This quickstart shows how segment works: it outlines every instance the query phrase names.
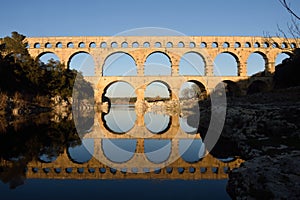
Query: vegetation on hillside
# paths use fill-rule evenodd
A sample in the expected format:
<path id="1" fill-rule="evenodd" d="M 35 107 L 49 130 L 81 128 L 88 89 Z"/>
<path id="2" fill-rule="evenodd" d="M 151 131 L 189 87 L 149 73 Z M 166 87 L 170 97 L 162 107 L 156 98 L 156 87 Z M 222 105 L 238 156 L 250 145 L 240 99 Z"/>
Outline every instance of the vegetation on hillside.
<path id="1" fill-rule="evenodd" d="M 16 32 L 12 32 L 11 36 L 0 38 L 0 72 L 1 76 L 0 83 L 0 96 L 1 101 L 0 112 L 4 112 L 9 106 L 10 102 L 7 102 L 14 97 L 20 97 L 14 100 L 20 102 L 23 100 L 28 100 L 31 104 L 34 103 L 44 106 L 49 105 L 51 97 L 60 96 L 61 98 L 66 100 L 72 96 L 72 91 L 75 80 L 82 82 L 78 84 L 87 88 L 91 88 L 90 84 L 83 80 L 83 76 L 75 70 L 68 69 L 64 64 L 50 59 L 48 63 L 42 63 L 39 59 L 35 59 L 30 56 L 26 47 L 26 37 Z M 85 97 L 85 94 L 80 94 L 81 99 Z"/>

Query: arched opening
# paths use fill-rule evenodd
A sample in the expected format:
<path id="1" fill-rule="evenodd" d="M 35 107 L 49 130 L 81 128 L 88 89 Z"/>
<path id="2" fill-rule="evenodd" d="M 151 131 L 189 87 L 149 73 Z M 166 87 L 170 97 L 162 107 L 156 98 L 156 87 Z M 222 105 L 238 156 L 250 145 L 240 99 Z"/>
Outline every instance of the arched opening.
<path id="1" fill-rule="evenodd" d="M 205 76 L 205 61 L 202 55 L 199 54 L 194 52 L 187 52 L 189 53 L 185 53 L 181 58 L 179 65 L 179 75 L 192 75 L 201 76 Z"/>
<path id="2" fill-rule="evenodd" d="M 45 44 L 45 48 L 52 48 L 52 44 L 48 42 Z"/>
<path id="3" fill-rule="evenodd" d="M 224 42 L 223 44 L 223 48 L 229 48 L 230 46 L 231 45 L 227 42 Z"/>
<path id="4" fill-rule="evenodd" d="M 161 52 L 155 52 L 153 53 L 152 53 L 148 56 L 144 65 L 144 75 L 149 76 L 172 75 L 171 74 L 171 70 L 172 72 L 170 58 L 165 54 Z"/>
<path id="5" fill-rule="evenodd" d="M 144 42 L 143 47 L 145 48 L 149 48 L 150 47 L 150 43 L 148 42 Z"/>
<path id="6" fill-rule="evenodd" d="M 84 42 L 80 42 L 78 45 L 79 48 L 85 48 L 85 43 Z"/>
<path id="7" fill-rule="evenodd" d="M 104 154 L 107 159 L 113 162 L 118 163 L 123 163 L 128 161 L 133 157 L 136 150 L 136 143 L 137 143 L 135 139 L 103 139 L 102 142 L 102 149 Z"/>
<path id="8" fill-rule="evenodd" d="M 83 76 L 95 76 L 95 65 L 93 57 L 88 53 L 84 52 L 77 52 L 70 57 L 68 63 L 68 68 L 70 69 L 74 69 L 78 71 L 82 72 Z"/>
<path id="9" fill-rule="evenodd" d="M 61 42 L 57 42 L 59 43 L 56 43 L 56 48 L 62 48 L 63 46 Z"/>
<path id="10" fill-rule="evenodd" d="M 67 44 L 67 48 L 74 48 L 74 44 L 71 42 L 70 42 Z"/>
<path id="11" fill-rule="evenodd" d="M 68 148 L 67 152 L 70 159 L 71 160 L 76 163 L 85 163 L 89 161 L 93 156 L 94 152 L 94 139 L 90 139 L 90 138 L 88 139 L 82 139 L 82 143 L 80 145 L 73 147 L 68 147 Z"/>
<path id="12" fill-rule="evenodd" d="M 34 48 L 40 48 L 41 47 L 40 43 L 35 43 L 34 46 Z"/>
<path id="13" fill-rule="evenodd" d="M 218 43 L 217 42 L 213 42 L 212 44 L 212 48 L 218 48 Z"/>
<path id="14" fill-rule="evenodd" d="M 43 53 L 38 56 L 39 62 L 41 67 L 44 68 L 49 71 L 54 69 L 60 62 L 60 60 L 57 55 L 51 52 L 47 52 Z"/>
<path id="15" fill-rule="evenodd" d="M 182 139 L 180 140 L 179 141 L 179 154 L 180 154 L 182 159 L 187 162 L 190 163 L 195 163 L 201 160 L 205 155 L 205 146 L 202 140 L 203 139 Z"/>
<path id="16" fill-rule="evenodd" d="M 215 88 L 220 88 L 219 85 L 220 84 L 224 84 L 224 86 L 227 98 L 228 97 L 232 97 L 239 96 L 241 95 L 241 91 L 239 87 L 235 82 L 229 80 L 225 80 L 223 81 L 216 86 Z"/>
<path id="17" fill-rule="evenodd" d="M 105 60 L 103 67 L 103 76 L 136 76 L 137 74 L 137 68 L 135 62 L 135 61 L 129 54 L 122 52 L 115 52 L 117 53 L 110 54 Z"/>
<path id="18" fill-rule="evenodd" d="M 185 47 L 184 43 L 182 41 L 178 42 L 178 43 L 177 47 L 181 48 Z"/>
<path id="19" fill-rule="evenodd" d="M 144 142 L 144 151 L 148 160 L 154 163 L 161 163 L 167 161 L 171 153 L 171 141 L 169 140 L 165 140 L 149 139 L 145 139 Z"/>
<path id="20" fill-rule="evenodd" d="M 134 108 L 134 104 L 136 100 L 136 96 L 134 88 L 130 84 L 126 82 L 118 81 L 120 82 L 115 82 L 108 85 L 104 90 L 102 97 L 102 102 L 108 99 L 111 104 L 111 109 L 110 107 L 109 113 L 104 115 L 103 118 L 106 128 L 111 131 L 118 134 L 127 132 L 133 128 L 136 120 L 136 114 Z"/>
<path id="21" fill-rule="evenodd" d="M 255 47 L 253 48 L 260 48 L 260 43 L 259 42 L 255 42 L 253 46 Z"/>
<path id="22" fill-rule="evenodd" d="M 268 63 L 266 55 L 265 55 L 262 53 L 259 52 L 255 52 L 249 55 L 247 62 L 247 75 L 249 76 L 262 74 L 262 72 L 264 72 L 266 68 L 266 63 Z"/>
<path id="23" fill-rule="evenodd" d="M 154 46 L 157 48 L 160 48 L 161 47 L 161 43 L 160 42 L 156 42 Z"/>
<path id="24" fill-rule="evenodd" d="M 279 54 L 278 54 L 275 60 L 275 65 L 277 65 L 283 63 L 288 60 L 291 56 L 292 54 L 291 53 L 283 52 Z"/>
<path id="25" fill-rule="evenodd" d="M 95 42 L 91 42 L 89 45 L 90 48 L 96 48 L 96 46 L 97 46 Z"/>
<path id="26" fill-rule="evenodd" d="M 145 100 L 149 102 L 159 101 L 168 100 L 171 98 L 171 91 L 168 85 L 165 83 L 161 81 L 154 81 L 150 83 L 146 88 L 144 96 L 145 96 Z"/>
<path id="27" fill-rule="evenodd" d="M 207 43 L 203 42 L 200 43 L 200 48 L 207 48 Z"/>
<path id="28" fill-rule="evenodd" d="M 201 82 L 193 80 L 186 82 L 181 86 L 179 93 L 179 99 L 182 100 L 192 100 L 190 99 L 202 100 L 206 98 L 207 98 L 207 92 L 205 87 Z"/>
<path id="29" fill-rule="evenodd" d="M 133 42 L 132 45 L 133 48 L 138 48 L 139 47 L 139 43 L 137 42 Z"/>
<path id="30" fill-rule="evenodd" d="M 234 44 L 234 48 L 240 48 L 241 47 L 241 43 L 239 42 L 235 42 Z"/>
<path id="31" fill-rule="evenodd" d="M 172 48 L 173 47 L 173 43 L 171 42 L 167 42 L 166 45 L 167 48 Z"/>
<path id="32" fill-rule="evenodd" d="M 127 48 L 128 47 L 128 43 L 127 42 L 123 42 L 121 45 L 122 48 Z"/>
<path id="33" fill-rule="evenodd" d="M 247 93 L 248 94 L 252 94 L 262 92 L 264 92 L 268 90 L 268 86 L 267 85 L 264 81 L 258 80 L 254 81 L 253 81 L 248 88 Z"/>
<path id="34" fill-rule="evenodd" d="M 236 76 L 238 75 L 238 71 L 239 61 L 236 55 L 233 54 L 228 52 L 224 52 L 222 53 L 221 53 L 215 58 L 214 63 L 214 75 L 217 76 Z"/>

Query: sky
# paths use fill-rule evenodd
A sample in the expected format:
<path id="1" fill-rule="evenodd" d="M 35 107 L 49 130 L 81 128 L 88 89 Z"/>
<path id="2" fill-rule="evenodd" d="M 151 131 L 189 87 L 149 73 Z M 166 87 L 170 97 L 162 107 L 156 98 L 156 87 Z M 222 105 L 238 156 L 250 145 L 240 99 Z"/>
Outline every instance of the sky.
<path id="1" fill-rule="evenodd" d="M 275 36 L 278 32 L 277 25 L 287 32 L 287 23 L 291 21 L 291 16 L 282 6 L 278 0 L 178 0 L 166 1 L 158 0 L 145 1 L 141 0 L 86 0 L 82 1 L 60 0 L 42 1 L 38 0 L 16 1 L 1 2 L 0 22 L 0 38 L 10 35 L 12 31 L 16 31 L 28 37 L 53 36 L 111 36 L 118 35 L 123 32 L 137 28 L 150 27 L 157 27 L 169 29 L 180 32 L 185 35 L 208 36 L 212 35 L 221 36 L 264 36 L 268 33 Z M 225 58 L 229 55 L 220 55 L 215 59 L 215 64 L 220 65 L 224 64 L 226 59 L 229 59 L 225 65 L 234 65 L 235 61 L 231 58 Z M 287 0 L 296 13 L 300 13 L 300 0 Z M 261 58 L 252 58 L 248 61 L 248 65 L 263 66 L 264 64 Z M 81 61 L 71 61 L 71 64 L 81 65 L 94 62 L 88 58 L 83 57 L 84 64 L 77 64 Z M 236 73 L 236 71 L 228 71 L 224 73 L 232 74 Z M 252 69 L 257 72 L 260 69 Z"/>
<path id="2" fill-rule="evenodd" d="M 1 20 L 0 37 L 8 36 L 13 31 L 17 31 L 29 37 L 44 36 L 91 36 L 114 35 L 126 30 L 142 27 L 159 27 L 173 29 L 187 35 L 212 35 L 263 36 L 263 32 L 270 32 L 271 35 L 275 35 L 277 31 L 277 24 L 286 30 L 286 23 L 290 21 L 290 16 L 280 4 L 278 0 L 241 0 L 178 0 L 167 1 L 157 0 L 148 1 L 138 0 L 86 0 L 82 1 L 60 0 L 42 1 L 38 0 L 16 1 L 2 1 L 0 16 Z M 295 9 L 300 7 L 300 0 L 288 0 Z"/>

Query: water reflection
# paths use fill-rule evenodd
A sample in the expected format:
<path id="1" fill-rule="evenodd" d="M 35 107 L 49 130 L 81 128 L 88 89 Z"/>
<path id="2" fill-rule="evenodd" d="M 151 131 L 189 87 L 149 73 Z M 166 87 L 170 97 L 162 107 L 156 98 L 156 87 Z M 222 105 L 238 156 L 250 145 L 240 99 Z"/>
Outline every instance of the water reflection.
<path id="1" fill-rule="evenodd" d="M 17 128 L 11 125 L 0 136 L 0 179 L 5 183 L 9 183 L 12 189 L 23 184 L 26 178 L 47 179 L 51 178 L 60 179 L 156 179 L 173 180 L 226 179 L 229 170 L 239 165 L 242 161 L 234 156 L 219 156 L 217 151 L 212 154 L 206 155 L 205 145 L 200 137 L 199 130 L 191 125 L 186 117 L 181 117 L 174 115 L 150 112 L 139 118 L 133 106 L 112 106 L 108 114 L 89 112 L 75 113 L 73 122 L 72 117 L 56 121 L 52 120 L 53 115 L 38 116 L 28 120 Z M 83 126 L 76 131 L 74 122 Z M 133 163 L 135 158 L 140 158 L 139 163 Z M 104 160 L 117 165 L 108 165 Z M 110 130 L 114 134 L 105 134 Z M 136 123 L 139 119 L 142 123 Z M 145 134 L 150 131 L 150 135 Z"/>
<path id="2" fill-rule="evenodd" d="M 169 127 L 170 123 L 170 116 L 169 116 L 162 114 L 155 113 L 151 112 L 148 112 L 144 115 L 145 125 L 150 132 L 155 133 L 162 133 L 166 131 Z"/>
<path id="3" fill-rule="evenodd" d="M 76 163 L 83 163 L 87 162 L 93 157 L 94 151 L 94 139 L 82 139 L 82 143 L 79 145 L 73 147 L 69 147 L 68 150 L 69 156 L 72 161 Z"/>
<path id="4" fill-rule="evenodd" d="M 108 114 L 105 114 L 104 117 L 105 124 L 107 129 L 108 129 L 115 133 L 125 133 L 129 131 L 129 130 L 133 128 L 136 118 L 134 107 L 129 105 L 112 105 L 110 109 Z"/>
<path id="5" fill-rule="evenodd" d="M 151 162 L 157 163 L 161 163 L 167 160 L 169 157 L 171 153 L 171 141 L 169 140 L 160 140 L 150 139 L 146 139 L 144 142 L 144 148 L 146 156 Z"/>
<path id="6" fill-rule="evenodd" d="M 181 139 L 179 142 L 179 151 L 182 158 L 187 162 L 191 163 L 195 163 L 201 160 L 205 155 L 205 146 L 201 139 L 193 139 L 195 140 L 187 139 Z"/>
<path id="7" fill-rule="evenodd" d="M 102 146 L 104 153 L 107 158 L 113 162 L 120 163 L 122 163 L 130 160 L 133 156 L 135 152 L 136 148 L 135 149 L 136 144 L 136 140 L 124 139 L 103 139 L 102 142 Z"/>

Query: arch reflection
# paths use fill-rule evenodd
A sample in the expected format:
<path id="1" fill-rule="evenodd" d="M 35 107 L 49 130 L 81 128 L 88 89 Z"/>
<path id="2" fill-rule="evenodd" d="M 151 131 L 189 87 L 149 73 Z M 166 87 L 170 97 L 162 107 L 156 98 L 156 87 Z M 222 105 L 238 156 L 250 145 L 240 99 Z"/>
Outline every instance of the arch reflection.
<path id="1" fill-rule="evenodd" d="M 181 139 L 179 142 L 179 152 L 183 160 L 189 163 L 195 163 L 201 160 L 205 155 L 205 146 L 201 139 L 193 139 L 195 140 L 187 139 Z"/>
<path id="2" fill-rule="evenodd" d="M 152 139 L 148 139 L 144 141 L 144 148 L 146 156 L 148 160 L 154 163 L 163 163 L 161 162 L 167 161 L 171 153 L 171 140 L 162 140 Z"/>
<path id="3" fill-rule="evenodd" d="M 144 116 L 145 125 L 147 129 L 151 132 L 155 134 L 161 134 L 167 131 L 170 127 L 170 116 L 168 115 L 160 114 L 152 112 L 147 112 Z"/>
<path id="4" fill-rule="evenodd" d="M 134 139 L 103 139 L 102 141 L 102 145 L 101 145 L 105 156 L 111 161 L 113 162 L 120 163 L 126 162 L 130 160 L 133 157 L 136 150 L 136 142 L 138 142 Z"/>
<path id="5" fill-rule="evenodd" d="M 82 143 L 81 144 L 74 147 L 69 147 L 68 150 L 68 155 L 71 160 L 76 163 L 83 163 L 87 162 L 93 157 L 94 151 L 94 139 L 88 138 L 86 139 L 82 139 Z"/>

